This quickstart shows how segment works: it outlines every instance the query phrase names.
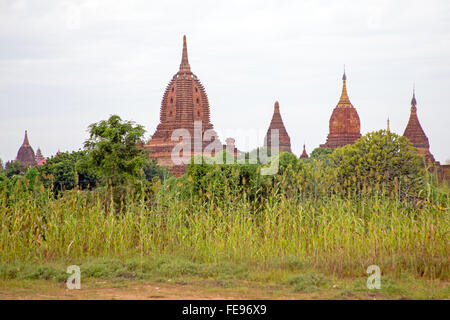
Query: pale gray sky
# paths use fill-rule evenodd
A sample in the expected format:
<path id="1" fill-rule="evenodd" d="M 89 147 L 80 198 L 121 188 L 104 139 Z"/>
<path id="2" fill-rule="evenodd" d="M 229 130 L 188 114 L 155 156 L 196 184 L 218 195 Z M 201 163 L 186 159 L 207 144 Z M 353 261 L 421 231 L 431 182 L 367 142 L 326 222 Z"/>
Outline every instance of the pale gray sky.
<path id="1" fill-rule="evenodd" d="M 28 129 L 30 141 L 35 150 L 40 146 L 44 156 L 80 148 L 87 137 L 86 126 L 114 114 L 144 125 L 148 135 L 153 134 L 159 119 L 159 110 L 164 89 L 180 65 L 182 37 L 186 33 L 191 68 L 205 86 L 211 108 L 211 120 L 224 143 L 226 136 L 234 136 L 238 148 L 245 150 L 257 146 L 257 141 L 246 142 L 248 134 L 257 133 L 260 145 L 271 119 L 275 100 L 279 100 L 281 113 L 295 152 L 298 156 L 305 141 L 308 153 L 326 141 L 329 117 L 340 96 L 342 69 L 346 65 L 349 98 L 360 115 L 362 134 L 385 127 L 389 116 L 392 131 L 402 134 L 409 118 L 412 88 L 415 81 L 419 119 L 430 141 L 431 151 L 440 162 L 450 159 L 450 1 L 428 1 L 142 1 L 83 0 L 73 1 L 0 0 L 0 156 L 4 161 L 14 159 L 23 139 L 24 130 Z"/>

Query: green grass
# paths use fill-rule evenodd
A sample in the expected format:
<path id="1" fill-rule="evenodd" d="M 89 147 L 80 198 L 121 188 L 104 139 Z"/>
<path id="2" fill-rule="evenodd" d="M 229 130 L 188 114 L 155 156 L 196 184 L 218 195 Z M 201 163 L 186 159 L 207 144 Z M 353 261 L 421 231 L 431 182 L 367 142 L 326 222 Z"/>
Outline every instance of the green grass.
<path id="1" fill-rule="evenodd" d="M 285 265 L 289 268 L 307 267 L 323 273 L 345 276 L 362 276 L 369 265 L 377 264 L 384 274 L 396 276 L 406 272 L 414 276 L 444 279 L 449 279 L 449 208 L 442 209 L 431 203 L 424 204 L 420 209 L 414 210 L 395 199 L 384 199 L 369 198 L 359 201 L 338 198 L 301 200 L 282 197 L 267 200 L 262 208 L 256 210 L 246 199 L 236 199 L 225 206 L 205 205 L 201 203 L 159 199 L 156 205 L 149 207 L 146 202 L 130 202 L 122 214 L 105 213 L 101 203 L 78 191 L 70 193 L 59 199 L 27 199 L 10 206 L 0 199 L 1 220 L 0 239 L 1 263 L 11 263 L 25 261 L 42 262 L 63 260 L 67 262 L 82 262 L 92 258 L 117 258 L 140 257 L 148 255 L 165 255 L 185 257 L 195 262 L 246 264 L 256 264 L 266 266 Z"/>
<path id="2" fill-rule="evenodd" d="M 385 283 L 381 291 L 385 295 L 402 296 L 408 291 L 410 296 L 421 297 L 410 293 L 415 290 L 407 283 L 417 284 L 421 281 L 448 283 L 450 272 L 449 197 L 440 195 L 439 203 L 429 198 L 420 201 L 414 206 L 397 198 L 366 196 L 344 198 L 336 196 L 313 198 L 291 193 L 288 197 L 279 192 L 271 194 L 262 202 L 250 201 L 246 195 L 224 197 L 222 202 L 197 200 L 193 197 L 187 199 L 166 191 L 163 187 L 152 199 L 136 199 L 127 202 L 120 214 L 111 209 L 105 214 L 102 198 L 98 193 L 73 190 L 56 199 L 44 191 L 12 194 L 0 190 L 0 278 L 4 280 L 21 279 L 44 279 L 61 282 L 66 278 L 65 267 L 72 264 L 81 266 L 82 277 L 112 279 L 116 281 L 137 280 L 180 280 L 193 277 L 205 279 L 215 279 L 225 286 L 233 286 L 236 279 L 283 285 L 300 292 L 318 292 L 322 290 L 336 290 L 337 298 L 368 291 L 364 288 L 367 267 L 374 264 L 380 267 Z M 425 289 L 428 285 L 420 284 L 425 296 L 448 296 L 448 289 Z M 345 279 L 361 279 L 350 285 Z"/>
<path id="3" fill-rule="evenodd" d="M 81 273 L 83 278 L 87 278 L 117 280 L 125 279 L 136 280 L 157 280 L 182 279 L 186 277 L 212 278 L 219 279 L 228 280 L 237 278 L 246 280 L 249 270 L 248 266 L 242 265 L 236 265 L 229 263 L 199 263 L 193 262 L 185 258 L 176 257 L 164 257 L 164 256 L 152 257 L 148 256 L 143 258 L 132 258 L 124 260 L 108 258 L 104 259 L 97 258 L 79 264 Z M 61 263 L 30 263 L 0 264 L 0 279 L 5 280 L 19 279 L 20 280 L 45 280 L 66 281 L 69 275 L 66 271 L 67 264 Z"/>
<path id="4" fill-rule="evenodd" d="M 330 279 L 325 275 L 318 273 L 309 272 L 307 273 L 299 274 L 295 276 L 288 279 L 288 284 L 292 285 L 294 290 L 296 291 L 309 292 L 313 292 L 319 290 L 320 288 L 330 284 Z"/>
<path id="5" fill-rule="evenodd" d="M 343 277 L 318 273 L 310 270 L 285 267 L 274 265 L 268 268 L 249 265 L 237 265 L 229 263 L 218 264 L 193 262 L 187 259 L 176 256 L 152 257 L 148 256 L 143 258 L 115 259 L 101 259 L 97 258 L 80 264 L 82 285 L 88 284 L 89 287 L 106 288 L 124 288 L 129 283 L 146 282 L 157 283 L 169 283 L 181 286 L 193 284 L 207 288 L 214 288 L 215 293 L 225 289 L 234 288 L 243 292 L 250 291 L 263 292 L 267 290 L 278 292 L 283 295 L 300 294 L 304 297 L 319 298 L 323 297 L 338 299 L 358 298 L 367 299 L 377 298 L 382 299 L 450 299 L 449 283 L 438 280 L 419 279 L 404 275 L 398 279 L 394 279 L 382 276 L 380 290 L 369 290 L 366 286 L 367 277 Z M 69 274 L 65 273 L 67 264 L 51 262 L 42 264 L 30 263 L 0 265 L 0 290 L 13 290 L 21 287 L 30 289 L 34 288 L 40 292 L 50 290 L 59 282 L 59 287 L 63 286 Z"/>

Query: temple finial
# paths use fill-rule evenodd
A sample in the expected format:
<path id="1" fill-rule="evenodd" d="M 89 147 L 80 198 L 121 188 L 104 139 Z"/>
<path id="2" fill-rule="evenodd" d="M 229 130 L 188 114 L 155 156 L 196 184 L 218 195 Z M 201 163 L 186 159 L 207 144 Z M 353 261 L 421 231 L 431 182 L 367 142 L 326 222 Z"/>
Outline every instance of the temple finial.
<path id="1" fill-rule="evenodd" d="M 416 102 L 415 91 L 415 83 L 413 86 L 413 96 L 411 101 L 411 105 L 415 107 L 416 107 L 417 101 Z"/>
<path id="2" fill-rule="evenodd" d="M 387 132 L 390 132 L 390 121 L 388 116 L 387 121 Z"/>
<path id="3" fill-rule="evenodd" d="M 344 66 L 344 73 L 342 78 L 343 82 L 343 84 L 341 96 L 339 101 L 338 106 L 344 107 L 348 107 L 352 105 L 351 104 L 347 93 L 346 86 L 346 81 L 347 79 L 345 71 L 345 64 Z"/>
<path id="4" fill-rule="evenodd" d="M 279 102 L 277 101 L 275 101 L 274 107 L 275 111 L 279 111 Z"/>
<path id="5" fill-rule="evenodd" d="M 306 147 L 304 142 L 303 146 L 303 150 L 302 153 L 299 158 L 301 159 L 305 158 L 309 158 L 309 156 L 306 151 Z"/>
<path id="6" fill-rule="evenodd" d="M 27 130 L 25 130 L 25 135 L 23 145 L 29 145 L 28 135 L 27 134 Z"/>
<path id="7" fill-rule="evenodd" d="M 186 37 L 184 34 L 183 39 L 183 45 L 182 58 L 179 72 L 191 72 L 190 67 L 188 60 L 187 47 L 186 41 Z"/>

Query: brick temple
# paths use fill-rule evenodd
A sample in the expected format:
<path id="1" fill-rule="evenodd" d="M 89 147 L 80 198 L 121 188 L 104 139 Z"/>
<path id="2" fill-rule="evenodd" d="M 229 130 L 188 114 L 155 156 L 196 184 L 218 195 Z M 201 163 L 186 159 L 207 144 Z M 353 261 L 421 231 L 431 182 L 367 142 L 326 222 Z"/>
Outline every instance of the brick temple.
<path id="1" fill-rule="evenodd" d="M 417 101 L 415 95 L 415 89 L 413 95 L 411 102 L 411 110 L 409 120 L 405 129 L 403 136 L 407 137 L 411 142 L 415 148 L 417 148 L 418 152 L 424 155 L 428 162 L 435 162 L 434 156 L 431 153 L 429 149 L 430 147 L 428 138 L 423 130 L 418 118 L 417 113 Z"/>
<path id="2" fill-rule="evenodd" d="M 44 164 L 45 164 L 46 160 L 43 156 L 41 151 L 39 147 L 35 155 L 35 153 L 29 142 L 28 135 L 27 131 L 25 131 L 25 135 L 24 140 L 21 146 L 18 151 L 16 158 L 16 161 L 20 161 L 22 163 L 26 166 L 40 166 Z"/>
<path id="3" fill-rule="evenodd" d="M 210 121 L 210 108 L 207 95 L 204 87 L 196 75 L 192 72 L 188 59 L 186 36 L 183 36 L 183 42 L 182 57 L 179 69 L 167 86 L 162 99 L 160 114 L 160 122 L 157 127 L 155 132 L 150 140 L 143 148 L 150 149 L 152 159 L 156 158 L 159 165 L 167 167 L 174 174 L 178 176 L 185 172 L 185 165 L 174 164 L 171 157 L 173 148 L 181 142 L 180 138 L 173 142 L 171 138 L 173 133 L 176 129 L 187 129 L 192 137 L 191 141 L 186 141 L 186 148 L 190 149 L 190 155 L 202 154 L 208 145 L 215 141 L 223 149 L 227 147 L 222 145 L 215 132 L 212 138 L 205 137 L 205 130 L 214 130 L 213 126 Z M 201 144 L 195 145 L 193 141 L 194 137 L 194 128 L 195 122 L 201 122 Z M 231 147 L 237 154 L 237 150 L 234 146 L 234 139 L 228 139 L 227 141 L 233 144 Z"/>
<path id="4" fill-rule="evenodd" d="M 226 138 L 226 144 L 222 145 L 210 120 L 210 107 L 207 94 L 204 87 L 198 78 L 191 70 L 188 58 L 186 37 L 184 35 L 181 62 L 178 70 L 173 76 L 166 88 L 162 100 L 160 110 L 160 121 L 152 137 L 147 144 L 139 143 L 139 147 L 150 149 L 150 157 L 156 159 L 159 165 L 166 167 L 176 176 L 181 176 L 186 170 L 185 164 L 174 163 L 172 153 L 175 147 L 184 146 L 178 155 L 188 160 L 194 155 L 205 154 L 214 156 L 216 152 L 226 150 L 236 156 L 241 153 L 235 146 L 235 140 L 231 138 Z M 350 101 L 347 91 L 347 77 L 344 70 L 341 96 L 331 115 L 329 122 L 329 133 L 325 143 L 320 145 L 321 148 L 336 148 L 351 144 L 361 137 L 360 128 L 360 118 L 355 108 Z M 441 165 L 432 155 L 428 138 L 420 123 L 417 113 L 417 102 L 414 89 L 411 105 L 409 120 L 403 135 L 410 140 L 412 144 L 425 159 L 431 171 L 437 172 L 439 179 L 450 180 L 450 165 Z M 264 146 L 270 149 L 272 145 L 271 134 L 274 130 L 278 130 L 279 136 L 279 152 L 291 152 L 291 142 L 282 118 L 278 101 L 276 101 L 271 121 L 264 140 Z M 46 161 L 39 147 L 35 153 L 29 142 L 27 131 L 25 131 L 25 136 L 16 158 L 27 166 L 42 166 Z M 179 128 L 188 133 L 190 140 L 175 134 Z M 300 159 L 309 157 L 304 143 Z M 388 117 L 387 122 L 387 131 L 390 131 Z"/>
<path id="5" fill-rule="evenodd" d="M 441 180 L 443 179 L 450 180 L 450 165 L 441 165 L 440 162 L 436 161 L 434 157 L 430 151 L 430 147 L 429 140 L 422 127 L 418 118 L 417 111 L 417 101 L 415 95 L 415 90 L 413 90 L 413 96 L 411 100 L 411 105 L 410 116 L 407 125 L 403 134 L 404 137 L 408 138 L 419 154 L 423 155 L 428 166 L 430 171 L 436 171 L 439 179 Z"/>
<path id="6" fill-rule="evenodd" d="M 22 163 L 26 166 L 33 166 L 37 165 L 37 164 L 34 151 L 29 142 L 27 131 L 25 131 L 25 135 L 24 140 L 21 146 L 18 151 L 17 155 L 16 160 L 21 162 Z"/>
<path id="7" fill-rule="evenodd" d="M 308 153 L 307 155 L 305 144 L 303 144 L 303 149 L 302 153 L 299 158 L 302 159 L 310 158 L 309 157 Z"/>
<path id="8" fill-rule="evenodd" d="M 361 137 L 360 128 L 360 119 L 356 110 L 350 101 L 347 92 L 346 84 L 347 76 L 346 78 L 345 70 L 342 78 L 343 82 L 342 91 L 340 99 L 333 111 L 329 121 L 329 133 L 325 144 L 321 144 L 320 147 L 325 148 L 335 148 L 354 143 L 358 139 Z"/>
<path id="9" fill-rule="evenodd" d="M 37 165 L 37 166 L 41 166 L 46 163 L 46 159 L 42 154 L 40 147 L 39 146 L 36 152 L 35 158 Z"/>
<path id="10" fill-rule="evenodd" d="M 272 130 L 278 130 L 279 140 L 279 152 L 291 152 L 291 147 L 290 138 L 287 132 L 282 119 L 281 115 L 278 101 L 276 101 L 274 107 L 274 112 L 272 118 L 264 140 L 264 146 L 269 149 L 270 149 L 272 145 L 271 138 Z"/>

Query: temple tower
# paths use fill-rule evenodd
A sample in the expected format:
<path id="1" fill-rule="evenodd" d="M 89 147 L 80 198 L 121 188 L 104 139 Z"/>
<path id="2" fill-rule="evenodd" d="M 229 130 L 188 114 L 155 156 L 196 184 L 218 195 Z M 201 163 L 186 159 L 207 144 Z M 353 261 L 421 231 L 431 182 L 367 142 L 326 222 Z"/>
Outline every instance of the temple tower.
<path id="1" fill-rule="evenodd" d="M 175 166 L 171 158 L 171 153 L 174 147 L 180 143 L 181 140 L 171 141 L 172 133 L 177 129 L 185 129 L 189 132 L 191 139 L 187 146 L 191 151 L 191 155 L 202 153 L 206 147 L 214 140 L 221 145 L 219 140 L 214 138 L 204 138 L 205 130 L 213 130 L 213 126 L 210 122 L 210 109 L 207 95 L 203 86 L 195 74 L 192 73 L 188 59 L 186 36 L 183 36 L 183 42 L 182 57 L 179 69 L 167 86 L 162 99 L 160 114 L 160 121 L 151 139 L 144 147 L 150 150 L 150 156 L 157 159 L 159 165 L 167 167 L 176 175 L 181 175 L 185 170 L 184 165 Z M 194 123 L 201 123 L 201 140 L 200 145 L 194 145 Z"/>
<path id="2" fill-rule="evenodd" d="M 37 165 L 37 166 L 41 166 L 46 163 L 46 159 L 42 154 L 40 147 L 39 146 L 36 152 L 35 158 Z"/>
<path id="3" fill-rule="evenodd" d="M 360 121 L 358 113 L 350 101 L 347 93 L 346 84 L 347 77 L 346 78 L 345 70 L 342 78 L 343 82 L 341 96 L 337 105 L 334 109 L 329 122 L 329 132 L 326 143 L 320 145 L 320 147 L 331 148 L 335 148 L 354 143 L 357 139 L 361 137 L 360 128 Z"/>
<path id="4" fill-rule="evenodd" d="M 302 153 L 299 158 L 301 159 L 308 158 L 309 158 L 309 156 L 306 151 L 305 144 L 303 145 L 303 149 Z"/>
<path id="5" fill-rule="evenodd" d="M 415 90 L 413 90 L 413 96 L 411 102 L 411 111 L 408 123 L 406 127 L 403 135 L 410 140 L 413 145 L 417 149 L 419 153 L 424 155 L 427 160 L 434 163 L 435 161 L 434 157 L 431 153 L 429 149 L 430 147 L 428 138 L 422 128 L 417 115 L 417 103 L 415 95 Z"/>
<path id="6" fill-rule="evenodd" d="M 279 152 L 291 152 L 290 138 L 285 128 L 280 112 L 279 105 L 278 101 L 276 101 L 274 107 L 274 112 L 268 129 L 264 141 L 264 146 L 270 150 L 272 143 L 271 138 L 271 134 L 272 130 L 277 129 L 279 137 Z"/>
<path id="7" fill-rule="evenodd" d="M 36 163 L 35 154 L 33 148 L 30 146 L 28 138 L 27 131 L 25 131 L 25 135 L 23 143 L 19 149 L 17 155 L 16 160 L 21 162 L 22 163 L 27 166 L 34 166 L 38 163 Z"/>

